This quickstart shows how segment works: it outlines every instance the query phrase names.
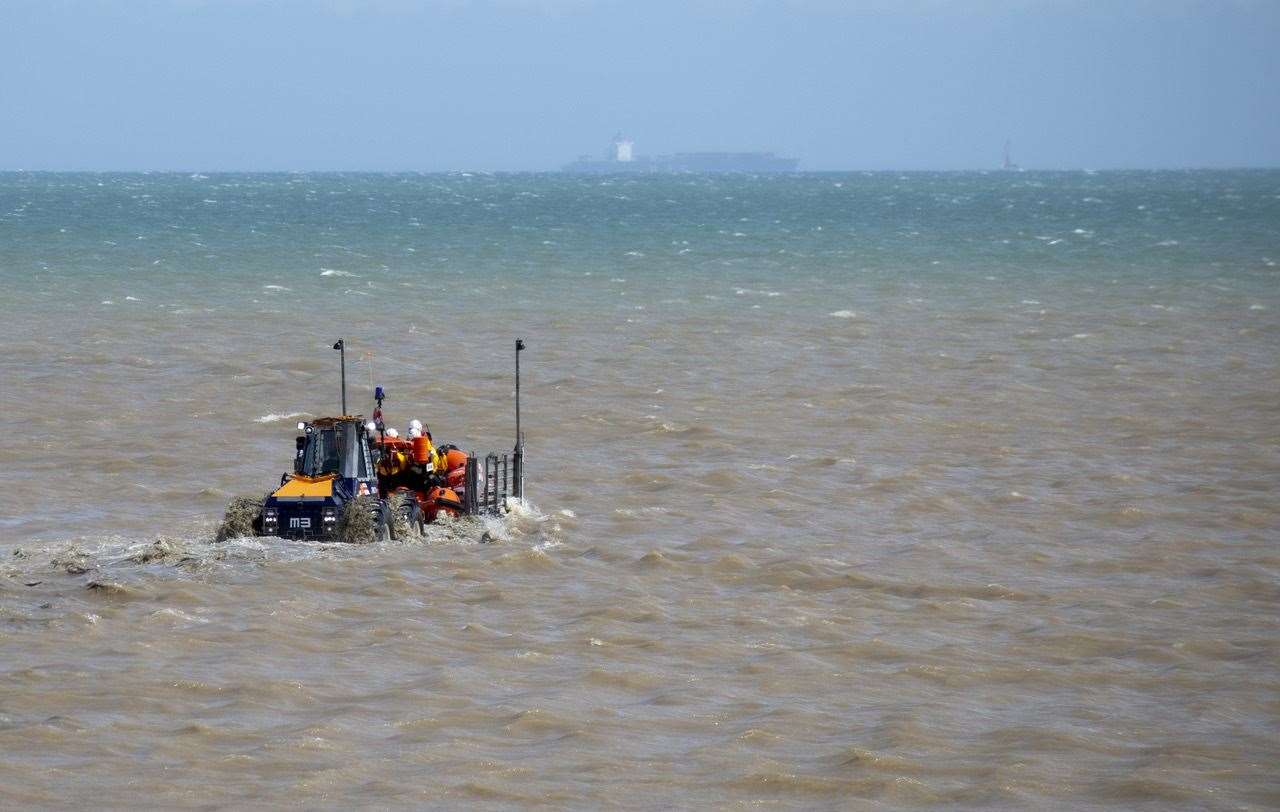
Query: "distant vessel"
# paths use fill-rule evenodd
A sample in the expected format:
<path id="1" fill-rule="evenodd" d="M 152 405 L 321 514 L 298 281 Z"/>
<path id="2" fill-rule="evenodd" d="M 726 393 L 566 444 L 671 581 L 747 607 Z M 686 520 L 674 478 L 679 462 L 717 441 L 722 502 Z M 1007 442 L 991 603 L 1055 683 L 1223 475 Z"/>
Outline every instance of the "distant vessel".
<path id="1" fill-rule="evenodd" d="M 1019 165 L 1013 162 L 1011 158 L 1011 141 L 1007 139 L 1004 145 L 1003 154 L 1003 158 L 1001 168 L 1004 170 L 1009 170 L 1016 171 L 1022 169 Z"/>
<path id="2" fill-rule="evenodd" d="M 564 166 L 562 171 L 569 173 L 607 174 L 620 173 L 722 173 L 731 172 L 754 173 L 783 173 L 797 171 L 799 159 L 780 157 L 771 152 L 693 152 L 654 156 L 639 156 L 635 154 L 633 141 L 619 133 L 614 137 L 602 160 L 585 155 Z"/>

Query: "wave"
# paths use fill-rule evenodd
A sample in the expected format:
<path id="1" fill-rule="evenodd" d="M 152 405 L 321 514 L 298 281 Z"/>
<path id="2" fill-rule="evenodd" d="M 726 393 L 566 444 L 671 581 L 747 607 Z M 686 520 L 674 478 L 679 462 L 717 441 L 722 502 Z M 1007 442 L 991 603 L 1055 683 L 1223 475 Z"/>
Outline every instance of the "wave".
<path id="1" fill-rule="evenodd" d="M 310 413 L 304 412 L 291 412 L 282 414 L 274 413 L 270 413 L 254 419 L 254 423 L 264 424 L 278 422 L 294 418 L 307 416 Z"/>

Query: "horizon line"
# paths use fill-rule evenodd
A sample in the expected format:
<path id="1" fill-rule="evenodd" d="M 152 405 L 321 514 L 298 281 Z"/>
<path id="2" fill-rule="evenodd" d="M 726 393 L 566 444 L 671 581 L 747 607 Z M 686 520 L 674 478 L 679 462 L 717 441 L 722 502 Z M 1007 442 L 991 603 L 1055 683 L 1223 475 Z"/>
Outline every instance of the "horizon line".
<path id="1" fill-rule="evenodd" d="M 780 176 L 813 174 L 914 172 L 945 173 L 992 173 L 1013 175 L 1038 172 L 1124 172 L 1147 171 L 1263 171 L 1280 169 L 1280 163 L 1273 164 L 1169 165 L 1092 167 L 1024 167 L 1008 169 L 999 166 L 956 168 L 892 168 L 817 168 L 775 172 L 742 172 L 732 171 L 688 172 L 640 171 L 598 172 L 574 172 L 561 169 L 508 169 L 462 168 L 443 169 L 385 168 L 277 168 L 265 169 L 235 168 L 231 169 L 187 168 L 0 168 L 1 174 L 322 174 L 361 174 L 380 175 L 414 174 L 421 175 L 469 174 L 501 175 L 512 174 L 540 174 L 585 177 L 643 177 L 677 175 L 725 175 Z"/>

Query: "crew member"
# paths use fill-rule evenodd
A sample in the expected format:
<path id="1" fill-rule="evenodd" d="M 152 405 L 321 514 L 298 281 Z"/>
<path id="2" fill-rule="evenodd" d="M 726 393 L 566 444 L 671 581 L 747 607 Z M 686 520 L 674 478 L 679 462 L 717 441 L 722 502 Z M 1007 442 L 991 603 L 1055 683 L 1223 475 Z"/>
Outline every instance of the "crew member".
<path id="1" fill-rule="evenodd" d="M 433 469 L 436 473 L 445 474 L 448 466 L 447 455 L 435 446 L 433 440 L 429 427 L 423 426 L 423 432 L 428 441 L 431 452 Z"/>

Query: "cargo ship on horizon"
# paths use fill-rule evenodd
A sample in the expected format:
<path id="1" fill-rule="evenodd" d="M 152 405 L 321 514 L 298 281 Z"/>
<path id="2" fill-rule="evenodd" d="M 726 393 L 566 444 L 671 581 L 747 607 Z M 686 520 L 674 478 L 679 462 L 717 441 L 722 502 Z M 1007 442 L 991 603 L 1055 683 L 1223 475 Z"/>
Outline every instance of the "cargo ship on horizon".
<path id="1" fill-rule="evenodd" d="M 693 152 L 654 156 L 635 155 L 633 141 L 620 133 L 614 137 L 602 160 L 585 155 L 563 167 L 562 172 L 583 174 L 648 173 L 786 173 L 798 170 L 799 159 L 782 157 L 770 152 Z"/>

